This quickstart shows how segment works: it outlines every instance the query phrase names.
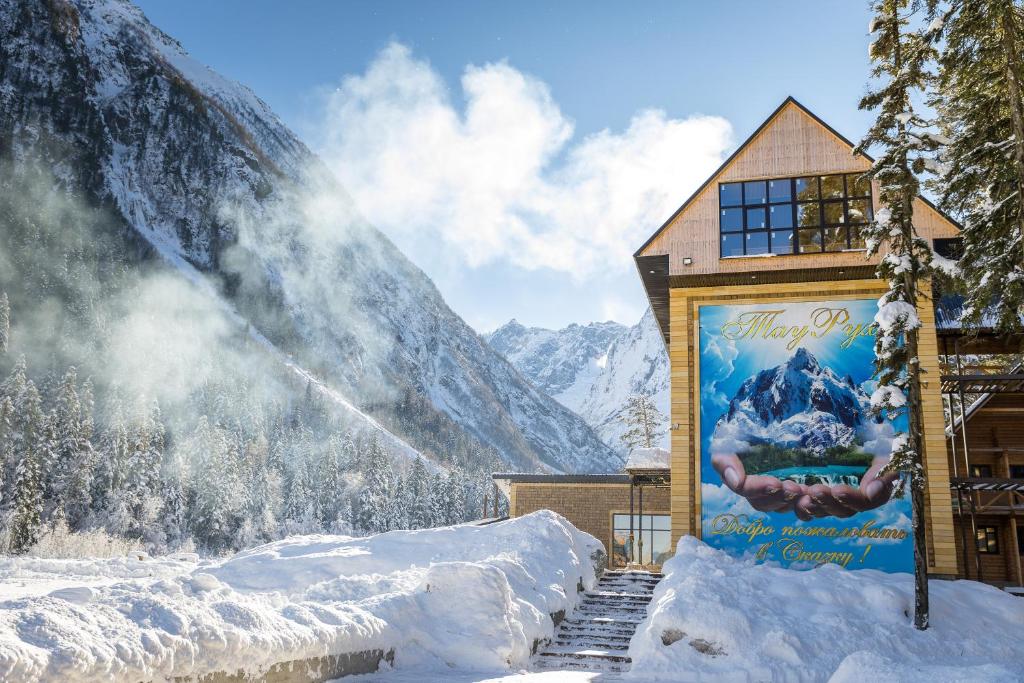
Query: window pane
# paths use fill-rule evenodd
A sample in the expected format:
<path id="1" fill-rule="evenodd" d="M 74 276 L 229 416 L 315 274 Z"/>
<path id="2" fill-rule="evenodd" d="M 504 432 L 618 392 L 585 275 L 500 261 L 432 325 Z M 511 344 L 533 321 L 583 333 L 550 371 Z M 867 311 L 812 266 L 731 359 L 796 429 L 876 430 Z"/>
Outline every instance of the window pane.
<path id="1" fill-rule="evenodd" d="M 791 201 L 791 182 L 788 178 L 783 180 L 772 180 L 768 182 L 769 190 L 769 201 L 774 202 L 786 202 Z"/>
<path id="2" fill-rule="evenodd" d="M 980 477 L 985 478 L 992 477 L 993 473 L 992 465 L 983 464 L 979 465 L 971 465 L 971 477 Z"/>
<path id="3" fill-rule="evenodd" d="M 614 514 L 613 517 L 613 526 L 615 530 L 619 530 L 624 529 L 628 531 L 629 527 L 629 514 Z"/>
<path id="4" fill-rule="evenodd" d="M 821 191 L 823 199 L 836 198 L 842 198 L 844 194 L 843 176 L 839 175 L 833 175 L 829 176 L 822 176 L 821 181 Z"/>
<path id="5" fill-rule="evenodd" d="M 867 223 L 871 221 L 872 215 L 870 205 L 870 201 L 866 199 L 855 199 L 848 202 L 848 215 L 850 223 Z"/>
<path id="6" fill-rule="evenodd" d="M 823 204 L 824 221 L 825 225 L 831 225 L 842 224 L 844 221 L 844 217 L 843 202 L 840 201 L 836 202 L 827 202 Z"/>
<path id="7" fill-rule="evenodd" d="M 765 181 L 744 182 L 744 202 L 746 205 L 759 204 L 763 204 L 767 202 L 766 185 Z"/>
<path id="8" fill-rule="evenodd" d="M 720 228 L 722 232 L 732 232 L 741 231 L 743 227 L 743 209 L 739 208 L 732 209 L 720 209 Z"/>
<path id="9" fill-rule="evenodd" d="M 1024 465 L 1010 465 L 1010 478 L 1020 479 L 1024 479 Z"/>
<path id="10" fill-rule="evenodd" d="M 862 197 L 870 195 L 870 182 L 867 178 L 862 178 L 861 174 L 847 174 L 847 188 L 848 196 L 858 196 Z"/>
<path id="11" fill-rule="evenodd" d="M 788 228 L 793 227 L 793 209 L 792 204 L 784 204 L 780 205 L 773 205 L 769 207 L 770 223 L 771 227 L 781 227 Z"/>
<path id="12" fill-rule="evenodd" d="M 741 183 L 720 184 L 720 206 L 737 206 L 742 204 Z"/>
<path id="13" fill-rule="evenodd" d="M 670 531 L 655 531 L 652 540 L 652 552 L 654 564 L 662 564 L 669 559 L 671 548 Z"/>
<path id="14" fill-rule="evenodd" d="M 798 232 L 799 248 L 799 253 L 806 253 L 821 252 L 822 248 L 822 239 L 820 230 L 802 230 Z"/>
<path id="15" fill-rule="evenodd" d="M 777 254 L 793 254 L 793 230 L 777 230 L 772 232 L 771 241 L 771 252 Z"/>
<path id="16" fill-rule="evenodd" d="M 797 210 L 797 221 L 799 227 L 816 226 L 820 224 L 819 208 L 821 204 L 813 203 L 799 204 Z"/>
<path id="17" fill-rule="evenodd" d="M 767 227 L 765 209 L 761 208 L 755 209 L 746 209 L 747 230 L 751 230 L 762 229 Z"/>
<path id="18" fill-rule="evenodd" d="M 866 249 L 866 241 L 862 233 L 861 226 L 854 225 L 849 227 L 850 235 L 850 249 Z"/>
<path id="19" fill-rule="evenodd" d="M 751 232 L 746 234 L 746 255 L 764 254 L 769 252 L 769 243 L 767 230 L 762 232 Z"/>
<path id="20" fill-rule="evenodd" d="M 846 232 L 846 227 L 825 228 L 825 251 L 840 251 L 846 249 L 847 245 Z"/>
<path id="21" fill-rule="evenodd" d="M 721 256 L 725 257 L 743 255 L 743 233 L 733 234 L 722 235 L 721 242 Z"/>
<path id="22" fill-rule="evenodd" d="M 816 177 L 800 178 L 796 179 L 795 183 L 797 199 L 802 200 L 811 200 L 818 199 L 818 181 Z"/>
<path id="23" fill-rule="evenodd" d="M 656 530 L 671 530 L 671 518 L 667 515 L 657 515 L 653 517 L 653 528 Z"/>

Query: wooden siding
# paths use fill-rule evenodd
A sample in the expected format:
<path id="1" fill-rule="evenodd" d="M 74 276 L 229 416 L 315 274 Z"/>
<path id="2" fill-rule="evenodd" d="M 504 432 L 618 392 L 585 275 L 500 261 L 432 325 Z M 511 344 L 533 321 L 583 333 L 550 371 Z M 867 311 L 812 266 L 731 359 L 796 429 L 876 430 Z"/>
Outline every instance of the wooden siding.
<path id="1" fill-rule="evenodd" d="M 847 172 L 863 172 L 871 166 L 864 156 L 854 156 L 849 145 L 793 102 L 789 102 L 769 122 L 706 186 L 639 255 L 668 255 L 670 275 L 696 275 L 865 265 L 865 255 L 860 251 L 819 254 L 720 258 L 718 183 L 722 182 Z M 915 201 L 915 224 L 921 236 L 927 238 L 956 236 L 957 228 L 922 200 Z M 874 209 L 878 209 L 878 186 L 873 183 Z M 683 266 L 683 258 L 692 258 L 692 265 Z"/>
<path id="2" fill-rule="evenodd" d="M 671 372 L 671 501 L 673 546 L 681 535 L 700 535 L 699 413 L 696 408 L 699 403 L 699 360 L 697 356 L 698 313 L 700 305 L 755 303 L 766 301 L 805 301 L 878 297 L 886 288 L 878 279 L 830 282 L 751 285 L 711 288 L 673 288 L 670 292 L 670 319 L 671 331 L 669 349 Z M 947 459 L 934 323 L 930 300 L 925 300 L 921 308 L 921 364 L 928 376 L 922 395 L 925 412 L 925 463 L 928 479 L 927 500 L 929 525 L 928 542 L 930 572 L 939 575 L 956 575 L 956 548 L 949 489 L 949 464 Z"/>

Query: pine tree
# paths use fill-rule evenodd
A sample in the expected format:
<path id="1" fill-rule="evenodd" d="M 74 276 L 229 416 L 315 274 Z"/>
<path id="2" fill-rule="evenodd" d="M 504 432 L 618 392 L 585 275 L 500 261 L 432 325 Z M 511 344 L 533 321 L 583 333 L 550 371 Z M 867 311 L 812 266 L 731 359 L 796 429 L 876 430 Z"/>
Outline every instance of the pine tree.
<path id="1" fill-rule="evenodd" d="M 958 265 L 966 293 L 965 322 L 978 324 L 984 314 L 994 315 L 996 328 L 1004 332 L 1020 331 L 1024 306 L 1024 10 L 1018 0 L 963 0 L 953 3 L 943 20 L 937 20 L 936 27 L 943 26 L 945 45 L 939 61 L 938 92 L 930 101 L 940 114 L 947 137 L 938 169 L 942 173 L 938 183 L 942 207 L 962 220 L 963 253 Z"/>
<path id="2" fill-rule="evenodd" d="M 391 463 L 376 436 L 369 443 L 365 459 L 365 481 L 363 489 L 360 493 L 356 522 L 361 531 L 369 533 L 380 533 L 392 527 L 388 518 L 389 506 L 393 493 L 393 474 Z"/>
<path id="3" fill-rule="evenodd" d="M 91 505 L 91 485 L 96 462 L 96 457 L 91 441 L 93 428 L 92 415 L 92 395 L 91 382 L 87 381 L 80 396 L 77 387 L 77 372 L 72 366 L 65 374 L 58 389 L 56 404 L 56 459 L 49 496 L 51 508 L 61 507 L 70 530 L 80 530 L 88 515 Z"/>
<path id="4" fill-rule="evenodd" d="M 666 417 L 659 411 L 650 397 L 643 394 L 631 394 L 627 399 L 620 412 L 620 419 L 629 429 L 620 437 L 623 443 L 631 450 L 638 447 L 651 448 L 658 441 L 659 432 L 663 427 Z"/>
<path id="5" fill-rule="evenodd" d="M 0 292 L 0 353 L 6 353 L 9 346 L 10 326 L 10 309 L 8 297 L 6 292 Z"/>
<path id="6" fill-rule="evenodd" d="M 407 512 L 409 528 L 420 529 L 431 526 L 430 513 L 430 486 L 429 475 L 423 462 L 422 458 L 417 457 L 411 466 L 404 491 L 406 495 L 405 505 Z"/>
<path id="7" fill-rule="evenodd" d="M 913 223 L 913 205 L 921 189 L 916 173 L 924 169 L 925 137 L 914 130 L 928 124 L 913 113 L 912 97 L 924 91 L 930 77 L 926 67 L 934 56 L 934 26 L 922 31 L 908 30 L 908 23 L 916 18 L 917 4 L 909 6 L 908 0 L 875 0 L 872 5 L 875 16 L 871 27 L 877 35 L 871 49 L 874 76 L 879 83 L 863 97 L 859 108 L 878 112 L 876 120 L 855 151 L 861 152 L 878 147 L 879 155 L 868 174 L 878 182 L 881 208 L 865 232 L 869 256 L 887 248 L 878 268 L 878 277 L 887 281 L 890 289 L 879 299 L 878 326 L 875 348 L 878 389 L 871 398 L 872 411 L 890 415 L 907 414 L 909 431 L 894 438 L 891 460 L 883 471 L 909 474 L 913 516 L 915 571 L 915 627 L 925 629 L 928 624 L 927 558 L 925 544 L 923 444 L 923 416 L 921 410 L 921 373 L 918 356 L 920 322 L 917 312 L 922 286 L 931 272 L 932 253 L 928 244 L 917 236 Z"/>
<path id="8" fill-rule="evenodd" d="M 26 552 L 37 542 L 41 524 L 44 487 L 42 462 L 47 444 L 54 439 L 53 423 L 44 416 L 38 391 L 33 382 L 28 380 L 21 402 L 15 405 L 20 436 L 19 443 L 15 450 L 16 463 L 14 480 L 13 513 L 10 541 L 10 552 L 17 554 Z"/>
<path id="9" fill-rule="evenodd" d="M 24 414 L 19 407 L 24 405 L 28 383 L 26 358 L 22 355 L 16 362 L 10 374 L 0 386 L 0 399 L 5 405 L 5 439 L 0 443 L 1 455 L 3 456 L 2 470 L 3 493 L 0 497 L 6 501 L 12 501 L 18 454 L 23 452 L 26 448 L 24 429 Z"/>
<path id="10" fill-rule="evenodd" d="M 239 470 L 239 457 L 233 441 L 223 428 L 211 424 L 204 415 L 200 420 L 195 431 L 186 442 L 185 451 L 192 464 L 191 480 L 194 486 L 194 500 L 190 516 L 191 526 L 197 540 L 210 550 L 219 551 L 233 548 L 237 533 L 241 525 L 244 506 L 244 489 Z"/>

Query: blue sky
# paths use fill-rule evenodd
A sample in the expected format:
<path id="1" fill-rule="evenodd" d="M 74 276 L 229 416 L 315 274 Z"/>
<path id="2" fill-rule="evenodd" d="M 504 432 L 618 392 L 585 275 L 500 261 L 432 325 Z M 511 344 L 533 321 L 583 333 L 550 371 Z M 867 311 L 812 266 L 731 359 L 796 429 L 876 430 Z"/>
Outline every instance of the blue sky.
<path id="1" fill-rule="evenodd" d="M 153 23 L 175 37 L 197 59 L 252 88 L 337 171 L 363 211 L 433 278 L 451 306 L 479 330 L 489 330 L 513 317 L 526 324 L 554 327 L 608 318 L 634 323 L 646 306 L 630 254 L 789 93 L 853 140 L 867 129 L 871 116 L 855 109 L 868 77 L 867 4 L 854 0 L 807 2 L 500 3 L 192 1 L 136 0 Z"/>

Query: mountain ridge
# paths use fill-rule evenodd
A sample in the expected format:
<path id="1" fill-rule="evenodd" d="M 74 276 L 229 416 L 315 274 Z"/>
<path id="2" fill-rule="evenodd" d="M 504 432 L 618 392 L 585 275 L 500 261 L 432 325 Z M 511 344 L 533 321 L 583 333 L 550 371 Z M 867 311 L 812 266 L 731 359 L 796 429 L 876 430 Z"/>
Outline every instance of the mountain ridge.
<path id="1" fill-rule="evenodd" d="M 166 261 L 195 269 L 230 301 L 241 317 L 297 365 L 358 401 L 358 407 L 402 437 L 443 449 L 444 430 L 455 429 L 497 453 L 512 467 L 564 471 L 610 471 L 622 463 L 576 415 L 530 386 L 446 305 L 433 283 L 382 235 L 360 217 L 351 199 L 313 154 L 251 90 L 219 76 L 187 55 L 179 43 L 151 25 L 138 8 L 120 0 L 50 0 L 46 3 L 14 2 L 0 9 L 0 115 L 0 156 L 16 160 L 41 156 L 67 190 L 83 194 L 121 218 L 122 227 L 143 236 Z"/>
<path id="2" fill-rule="evenodd" d="M 581 416 L 594 428 L 608 446 L 625 455 L 626 449 L 619 437 L 628 429 L 622 420 L 623 407 L 629 395 L 638 393 L 650 396 L 666 419 L 660 430 L 663 436 L 656 446 L 668 447 L 669 373 L 667 353 L 655 320 L 649 308 L 638 323 L 632 327 L 611 321 L 569 325 L 559 330 L 525 326 L 514 319 L 484 337 L 538 388 Z"/>

